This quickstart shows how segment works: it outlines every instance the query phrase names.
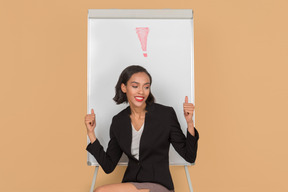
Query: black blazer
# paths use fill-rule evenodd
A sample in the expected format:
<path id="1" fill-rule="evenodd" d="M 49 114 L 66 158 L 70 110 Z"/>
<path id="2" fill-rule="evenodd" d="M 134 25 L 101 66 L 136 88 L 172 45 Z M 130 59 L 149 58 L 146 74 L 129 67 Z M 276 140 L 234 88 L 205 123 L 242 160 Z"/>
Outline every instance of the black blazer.
<path id="1" fill-rule="evenodd" d="M 110 129 L 110 140 L 106 152 L 104 151 L 102 146 L 97 139 L 93 144 L 89 143 L 86 150 L 92 154 L 105 172 L 106 173 L 110 173 L 114 170 L 120 159 L 123 152 L 127 155 L 129 159 L 128 166 L 125 172 L 122 182 L 151 182 L 161 184 L 170 190 L 174 189 L 173 183 L 169 168 L 169 148 L 171 143 L 177 152 L 187 161 L 191 163 L 195 161 L 197 153 L 197 145 L 199 137 L 198 131 L 194 128 L 195 132 L 195 137 L 191 135 L 187 128 L 187 139 L 181 130 L 174 108 L 154 103 L 150 105 L 146 105 L 146 109 L 144 129 L 140 140 L 139 155 L 139 162 L 131 153 L 132 129 L 130 116 L 131 112 L 130 106 L 129 106 L 113 117 Z"/>

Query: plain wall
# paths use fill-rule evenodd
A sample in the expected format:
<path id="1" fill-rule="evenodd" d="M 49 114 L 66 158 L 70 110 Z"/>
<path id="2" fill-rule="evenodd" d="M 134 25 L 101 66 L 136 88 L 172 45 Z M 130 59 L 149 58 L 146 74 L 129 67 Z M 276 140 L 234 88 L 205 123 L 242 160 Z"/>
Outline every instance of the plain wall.
<path id="1" fill-rule="evenodd" d="M 0 0 L 0 86 L 1 90 L 0 101 L 0 192 L 86 192 L 90 189 L 94 168 L 87 166 L 86 133 L 84 122 L 87 98 L 87 9 L 163 9 L 194 9 L 195 49 L 196 126 L 200 133 L 199 148 L 196 166 L 188 167 L 195 192 L 263 192 L 288 191 L 287 179 L 288 171 L 287 129 L 288 89 L 288 39 L 287 12 L 288 2 L 284 0 L 208 0 L 146 1 L 124 0 L 120 1 L 64 0 L 43 0 L 9 1 Z M 171 167 L 176 192 L 188 192 L 188 185 L 183 167 Z M 100 169 L 97 180 L 97 186 L 121 181 L 125 167 L 117 167 L 113 174 L 107 175 Z"/>

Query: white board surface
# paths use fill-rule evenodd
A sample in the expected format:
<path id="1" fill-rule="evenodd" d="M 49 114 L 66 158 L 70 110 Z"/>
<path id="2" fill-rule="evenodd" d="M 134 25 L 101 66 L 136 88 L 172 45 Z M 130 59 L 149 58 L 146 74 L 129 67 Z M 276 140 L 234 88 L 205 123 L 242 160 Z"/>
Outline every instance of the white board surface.
<path id="1" fill-rule="evenodd" d="M 176 112 L 180 124 L 185 136 L 188 128 L 183 113 L 183 104 L 186 94 L 189 98 L 189 102 L 195 103 L 194 94 L 194 42 L 192 10 L 106 10 L 101 10 L 89 10 L 88 15 L 88 29 L 87 90 L 88 92 L 87 113 L 91 114 L 91 108 L 94 109 L 96 116 L 96 124 L 95 133 L 97 138 L 106 151 L 109 140 L 109 130 L 113 116 L 128 106 L 125 104 L 116 105 L 112 98 L 115 96 L 115 86 L 118 80 L 120 74 L 127 66 L 134 65 L 140 65 L 147 69 L 152 77 L 152 83 L 151 90 L 157 102 L 164 105 L 172 106 Z M 192 165 L 179 156 L 171 144 L 170 148 L 169 159 L 170 165 Z M 146 41 L 146 50 L 142 47 L 136 28 L 145 28 L 149 30 Z M 99 165 L 94 157 L 88 152 L 88 158 L 87 163 L 92 166 Z M 124 154 L 118 165 L 127 165 L 128 159 Z M 86 144 L 90 143 L 88 136 Z M 143 56 L 147 52 L 147 57 Z M 194 114 L 194 123 L 195 121 L 195 112 Z"/>

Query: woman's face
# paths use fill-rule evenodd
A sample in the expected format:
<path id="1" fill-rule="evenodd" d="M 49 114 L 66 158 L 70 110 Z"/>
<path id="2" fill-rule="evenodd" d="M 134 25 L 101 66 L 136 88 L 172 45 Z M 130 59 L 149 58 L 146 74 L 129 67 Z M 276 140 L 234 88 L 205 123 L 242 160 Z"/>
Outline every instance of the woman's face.
<path id="1" fill-rule="evenodd" d="M 134 74 L 133 74 L 129 80 L 128 81 L 126 86 L 122 82 L 121 86 L 121 90 L 126 94 L 129 104 L 135 107 L 142 107 L 146 106 L 146 101 L 149 95 L 150 91 L 150 79 L 148 75 L 144 72 L 139 72 Z"/>

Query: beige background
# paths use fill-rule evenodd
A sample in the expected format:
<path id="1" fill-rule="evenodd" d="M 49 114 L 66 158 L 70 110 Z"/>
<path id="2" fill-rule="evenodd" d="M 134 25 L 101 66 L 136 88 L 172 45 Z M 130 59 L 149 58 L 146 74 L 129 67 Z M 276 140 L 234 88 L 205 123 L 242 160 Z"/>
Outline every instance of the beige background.
<path id="1" fill-rule="evenodd" d="M 86 137 L 84 118 L 86 111 L 86 94 L 87 10 L 116 8 L 121 9 L 160 9 L 165 8 L 194 10 L 195 27 L 196 123 L 200 134 L 198 158 L 195 166 L 189 168 L 195 192 L 256 192 L 288 191 L 287 179 L 288 173 L 287 128 L 288 88 L 287 84 L 288 58 L 288 14 L 287 10 L 288 4 L 286 0 L 216 0 L 139 1 L 131 0 L 100 1 L 94 0 L 24 0 L 9 1 L 0 0 L 0 85 L 1 89 L 0 104 L 0 191 L 7 192 L 85 192 L 89 191 L 94 168 L 87 166 Z M 188 192 L 188 187 L 183 167 L 171 167 L 176 192 Z M 97 181 L 97 185 L 121 181 L 125 168 L 119 166 L 113 174 L 107 175 L 100 170 Z"/>

